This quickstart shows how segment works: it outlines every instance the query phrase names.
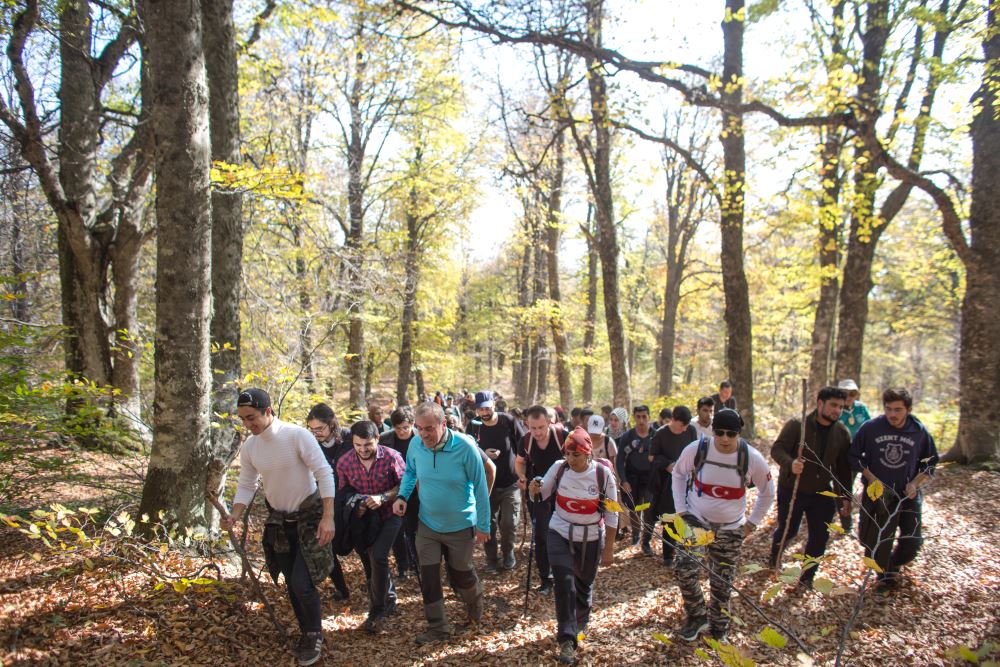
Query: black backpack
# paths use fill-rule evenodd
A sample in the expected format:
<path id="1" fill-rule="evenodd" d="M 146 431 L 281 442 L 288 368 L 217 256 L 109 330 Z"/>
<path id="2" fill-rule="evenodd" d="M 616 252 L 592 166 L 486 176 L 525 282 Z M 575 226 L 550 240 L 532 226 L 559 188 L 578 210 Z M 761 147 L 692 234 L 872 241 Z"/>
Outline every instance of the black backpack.
<path id="1" fill-rule="evenodd" d="M 688 476 L 687 490 L 690 494 L 695 479 L 700 473 L 706 463 L 716 466 L 736 470 L 739 475 L 743 485 L 753 489 L 753 483 L 748 484 L 749 458 L 749 444 L 742 436 L 739 440 L 736 465 L 727 464 L 713 461 L 707 459 L 709 442 L 702 434 L 699 438 L 692 474 Z"/>

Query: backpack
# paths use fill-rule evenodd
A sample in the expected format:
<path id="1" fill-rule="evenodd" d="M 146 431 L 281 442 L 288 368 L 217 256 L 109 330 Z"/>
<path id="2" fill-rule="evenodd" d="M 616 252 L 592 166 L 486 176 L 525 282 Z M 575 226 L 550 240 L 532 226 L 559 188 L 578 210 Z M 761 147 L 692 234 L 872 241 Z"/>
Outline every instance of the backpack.
<path id="1" fill-rule="evenodd" d="M 607 466 L 601 462 L 595 461 L 595 465 L 597 478 L 599 499 L 597 512 L 603 513 L 604 509 L 604 502 L 606 498 L 607 470 Z M 562 477 L 569 465 L 566 461 L 560 463 L 556 473 L 550 502 L 551 504 L 551 512 L 555 513 L 556 501 L 556 497 Z M 601 523 L 604 522 L 602 517 Z"/>
<path id="2" fill-rule="evenodd" d="M 736 465 L 721 463 L 707 459 L 709 444 L 705 436 L 701 435 L 698 441 L 698 446 L 695 457 L 693 470 L 687 481 L 687 493 L 691 491 L 694 481 L 698 476 L 706 463 L 725 468 L 733 469 L 737 471 L 744 486 L 753 488 L 753 483 L 747 484 L 747 477 L 749 470 L 749 444 L 742 436 L 739 440 Z"/>

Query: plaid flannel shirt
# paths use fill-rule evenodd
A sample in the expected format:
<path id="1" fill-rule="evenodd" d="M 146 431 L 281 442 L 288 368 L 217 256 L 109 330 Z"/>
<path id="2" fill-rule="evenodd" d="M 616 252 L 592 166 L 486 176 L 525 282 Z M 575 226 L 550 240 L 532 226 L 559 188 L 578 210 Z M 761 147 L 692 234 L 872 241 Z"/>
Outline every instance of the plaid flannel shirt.
<path id="1" fill-rule="evenodd" d="M 349 485 L 357 492 L 364 495 L 376 495 L 384 493 L 400 484 L 405 468 L 405 463 L 399 453 L 388 447 L 377 445 L 374 460 L 370 469 L 366 470 L 356 453 L 349 452 L 340 458 L 336 465 L 338 491 Z M 381 518 L 385 519 L 392 515 L 391 503 L 386 502 L 379 509 Z"/>

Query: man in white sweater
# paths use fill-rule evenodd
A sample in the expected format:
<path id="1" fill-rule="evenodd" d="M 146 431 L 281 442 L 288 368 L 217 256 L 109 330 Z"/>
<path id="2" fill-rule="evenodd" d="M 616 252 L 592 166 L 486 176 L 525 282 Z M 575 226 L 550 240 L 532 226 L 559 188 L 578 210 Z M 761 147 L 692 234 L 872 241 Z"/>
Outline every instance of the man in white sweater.
<path id="1" fill-rule="evenodd" d="M 715 533 L 714 540 L 705 547 L 692 548 L 687 551 L 706 551 L 704 563 L 709 569 L 711 600 L 707 610 L 701 585 L 702 561 L 693 553 L 681 553 L 676 572 L 684 603 L 687 620 L 681 631 L 682 638 L 692 642 L 709 627 L 714 640 L 725 641 L 730 618 L 722 609 L 728 606 L 734 569 L 739 557 L 743 541 L 758 527 L 774 501 L 775 491 L 768 464 L 762 455 L 739 436 L 744 421 L 734 409 L 720 409 L 712 419 L 713 437 L 702 437 L 684 448 L 672 471 L 672 491 L 676 510 L 689 526 L 710 530 Z M 758 497 L 750 515 L 746 516 L 746 491 L 750 482 L 757 487 Z"/>
<path id="2" fill-rule="evenodd" d="M 285 576 L 289 598 L 299 624 L 301 635 L 296 650 L 299 665 L 312 665 L 319 659 L 323 642 L 320 597 L 314 582 L 324 581 L 333 567 L 333 554 L 328 546 L 334 535 L 334 501 L 335 486 L 331 469 L 316 440 L 308 430 L 275 418 L 268 393 L 260 389 L 248 389 L 239 394 L 237 411 L 244 427 L 253 434 L 243 444 L 240 455 L 241 469 L 231 515 L 223 527 L 227 529 L 240 520 L 254 494 L 259 478 L 261 482 L 269 515 L 264 529 L 263 544 L 268 569 L 275 582 L 279 573 Z"/>

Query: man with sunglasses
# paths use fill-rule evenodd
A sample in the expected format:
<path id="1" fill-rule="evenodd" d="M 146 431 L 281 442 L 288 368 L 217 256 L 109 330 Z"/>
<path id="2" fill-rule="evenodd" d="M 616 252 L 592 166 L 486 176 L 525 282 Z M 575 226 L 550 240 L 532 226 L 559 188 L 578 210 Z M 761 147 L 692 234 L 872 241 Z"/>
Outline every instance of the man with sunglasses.
<path id="1" fill-rule="evenodd" d="M 772 569 L 779 567 L 779 551 L 796 536 L 804 515 L 807 521 L 808 538 L 803 552 L 810 560 L 802 564 L 800 584 L 810 589 L 819 565 L 815 560 L 824 555 L 829 536 L 828 524 L 833 520 L 838 508 L 849 516 L 853 481 L 848 455 L 851 442 L 850 432 L 839 419 L 848 393 L 838 387 L 824 387 L 817 394 L 816 409 L 806 416 L 803 456 L 798 455 L 802 426 L 801 419 L 790 419 L 783 427 L 771 450 L 771 456 L 780 468 L 777 493 L 777 525 L 773 536 L 769 564 Z M 796 477 L 798 482 L 794 505 L 790 508 Z M 789 522 L 786 536 L 786 520 Z"/>
<path id="2" fill-rule="evenodd" d="M 743 540 L 751 534 L 761 522 L 773 503 L 775 492 L 768 464 L 762 455 L 739 436 L 744 421 L 735 410 L 721 409 L 713 417 L 713 437 L 701 438 L 684 448 L 672 471 L 672 490 L 676 512 L 681 515 L 689 527 L 714 531 L 714 540 L 704 547 L 680 548 L 676 571 L 687 618 L 680 635 L 684 640 L 693 641 L 708 628 L 715 640 L 725 641 L 729 623 L 728 606 L 734 569 L 739 558 Z M 707 610 L 701 586 L 702 565 L 698 554 L 688 552 L 704 552 L 709 572 L 711 600 Z M 757 487 L 758 496 L 750 515 L 746 516 L 747 501 L 746 490 L 751 483 Z M 697 461 L 700 448 L 705 460 Z"/>

